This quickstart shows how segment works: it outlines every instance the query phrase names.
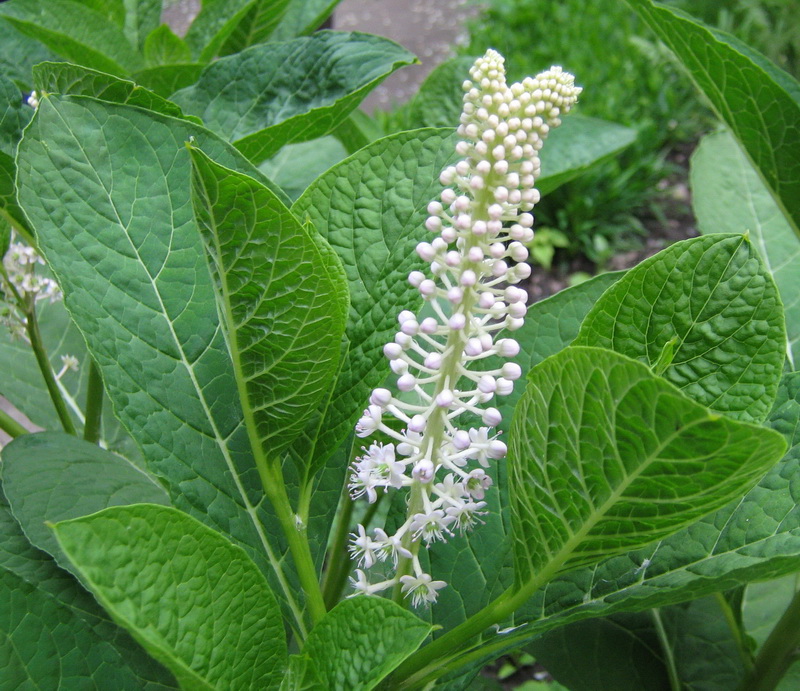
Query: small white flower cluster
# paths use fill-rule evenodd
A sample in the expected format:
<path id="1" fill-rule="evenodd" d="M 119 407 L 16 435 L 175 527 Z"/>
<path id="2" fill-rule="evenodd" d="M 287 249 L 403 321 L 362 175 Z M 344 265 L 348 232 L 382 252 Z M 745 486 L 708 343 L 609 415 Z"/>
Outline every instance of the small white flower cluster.
<path id="1" fill-rule="evenodd" d="M 37 265 L 43 266 L 45 262 L 33 248 L 21 242 L 13 241 L 10 245 L 3 259 L 3 281 L 12 284 L 2 286 L 4 293 L 13 293 L 12 287 L 23 301 L 35 303 L 41 300 L 48 300 L 54 303 L 63 297 L 57 283 L 53 279 L 41 276 L 36 271 Z M 2 320 L 15 336 L 25 339 L 25 318 L 19 311 L 19 307 L 9 301 L 2 311 Z"/>
<path id="2" fill-rule="evenodd" d="M 4 267 L 8 278 L 20 294 L 29 296 L 37 301 L 47 299 L 53 302 L 58 301 L 63 296 L 55 280 L 38 275 L 35 270 L 36 265 L 45 266 L 43 258 L 31 247 L 21 242 L 11 242 L 3 260 Z"/>
<path id="3" fill-rule="evenodd" d="M 395 586 L 416 605 L 437 600 L 437 591 L 446 585 L 424 572 L 418 557 L 420 547 L 470 529 L 484 512 L 484 494 L 493 482 L 485 470 L 491 461 L 505 457 L 507 448 L 492 432 L 502 419 L 499 410 L 487 405 L 496 396 L 510 395 L 522 369 L 514 362 L 482 370 L 481 363 L 491 356 L 511 358 L 519 354 L 520 346 L 513 338 L 496 338 L 497 332 L 519 330 L 526 312 L 527 293 L 515 285 L 530 275 L 526 244 L 533 239 L 531 210 L 540 197 L 533 184 L 540 172 L 538 152 L 550 128 L 559 124 L 559 115 L 569 111 L 581 90 L 573 85 L 573 77 L 557 67 L 507 87 L 502 55 L 491 49 L 474 64 L 464 85 L 465 95 L 456 151 L 463 159 L 441 172 L 441 201 L 430 202 L 426 227 L 439 237 L 416 246 L 419 257 L 430 264 L 430 277 L 417 270 L 410 273 L 409 282 L 420 291 L 432 315 L 419 320 L 410 310 L 399 313 L 399 333 L 383 348 L 402 394 L 395 396 L 386 388 L 375 389 L 355 431 L 360 438 L 381 432 L 395 443 L 372 443 L 354 463 L 349 484 L 352 497 L 376 501 L 379 490 L 409 488 L 407 520 L 392 536 L 377 528 L 370 537 L 362 524 L 352 536 L 350 551 L 357 563 L 354 594 L 373 594 Z M 388 559 L 394 563 L 394 577 L 371 584 L 364 570 Z M 457 426 L 460 416 L 483 422 L 465 429 Z M 387 416 L 397 419 L 403 428 L 387 424 Z"/>

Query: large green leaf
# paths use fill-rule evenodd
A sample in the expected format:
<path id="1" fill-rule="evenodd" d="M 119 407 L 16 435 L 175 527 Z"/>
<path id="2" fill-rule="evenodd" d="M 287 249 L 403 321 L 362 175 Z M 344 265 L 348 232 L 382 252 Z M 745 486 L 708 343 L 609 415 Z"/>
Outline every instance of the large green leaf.
<path id="1" fill-rule="evenodd" d="M 575 344 L 608 348 L 642 361 L 693 399 L 712 409 L 745 421 L 762 421 L 769 411 L 777 389 L 785 355 L 786 333 L 782 305 L 772 277 L 746 236 L 714 234 L 677 243 L 635 267 L 600 299 L 587 316 Z"/>
<path id="2" fill-rule="evenodd" d="M 285 40 L 309 34 L 320 28 L 323 23 L 332 13 L 341 0 L 290 0 L 289 5 L 281 21 L 275 30 L 272 37 L 273 40 Z"/>
<path id="3" fill-rule="evenodd" d="M 108 507 L 137 503 L 153 503 L 169 505 L 168 493 L 157 482 L 127 460 L 95 445 L 64 433 L 45 433 L 25 435 L 14 440 L 3 449 L 3 487 L 14 515 L 32 544 L 52 555 L 60 566 L 72 570 L 71 564 L 59 550 L 54 536 L 45 524 L 87 515 Z"/>
<path id="4" fill-rule="evenodd" d="M 69 574 L 56 566 L 49 556 L 31 546 L 13 517 L 0 491 L 0 603 L 0 662 L 3 689 L 61 689 L 73 688 L 118 689 L 128 691 L 164 691 L 177 688 L 171 674 L 148 656 L 127 633 L 113 624 L 91 595 Z"/>
<path id="5" fill-rule="evenodd" d="M 692 193 L 692 205 L 701 233 L 748 233 L 777 284 L 785 309 L 787 334 L 787 357 L 793 370 L 800 362 L 800 242 L 768 190 L 729 132 L 719 132 L 704 137 L 692 157 L 690 174 Z"/>
<path id="6" fill-rule="evenodd" d="M 729 34 L 703 26 L 682 12 L 644 0 L 628 0 L 629 4 L 671 49 L 685 66 L 691 79 L 709 101 L 717 114 L 733 132 L 787 216 L 796 234 L 800 237 L 800 159 L 796 154 L 800 147 L 800 84 L 760 54 Z"/>
<path id="7" fill-rule="evenodd" d="M 191 149 L 193 168 L 193 203 L 196 217 L 205 242 L 216 287 L 217 300 L 252 443 L 264 458 L 276 458 L 301 432 L 323 397 L 327 397 L 329 386 L 338 365 L 340 344 L 348 311 L 347 283 L 340 263 L 326 242 L 310 227 L 304 227 L 271 191 L 251 177 L 218 165 L 197 149 Z"/>
<path id="8" fill-rule="evenodd" d="M 796 480 L 800 471 L 800 372 L 785 375 L 767 424 L 783 435 L 790 447 L 783 459 L 746 495 L 669 537 L 628 554 L 604 559 L 600 564 L 559 576 L 537 593 L 518 614 L 515 622 L 520 628 L 511 633 L 485 635 L 483 644 L 494 653 L 487 654 L 487 660 L 540 634 L 567 623 L 624 611 L 637 611 L 674 604 L 737 587 L 743 583 L 779 577 L 797 571 L 797 555 L 800 551 L 800 496 Z"/>
<path id="9" fill-rule="evenodd" d="M 561 125 L 549 134 L 545 146 L 541 149 L 542 175 L 536 182 L 536 186 L 542 194 L 546 194 L 590 169 L 595 165 L 613 157 L 633 143 L 637 137 L 637 133 L 634 129 L 600 119 L 570 115 Z"/>
<path id="10" fill-rule="evenodd" d="M 408 272 L 421 264 L 413 248 L 430 233 L 423 226 L 428 202 L 441 192 L 437 174 L 454 156 L 452 131 L 430 129 L 394 135 L 376 142 L 335 166 L 315 181 L 291 209 L 299 219 L 308 218 L 339 255 L 347 275 L 351 297 L 350 312 L 345 333 L 346 353 L 327 408 L 323 410 L 322 436 L 317 446 L 316 454 L 337 447 L 352 430 L 358 416 L 366 406 L 370 390 L 382 383 L 389 371 L 381 349 L 396 333 L 397 315 L 402 309 L 412 309 L 421 303 L 418 291 L 407 283 Z"/>
<path id="11" fill-rule="evenodd" d="M 508 535 L 510 531 L 508 516 L 508 475 L 505 463 L 498 463 L 488 470 L 496 485 L 486 493 L 487 513 L 482 518 L 483 523 L 465 535 L 452 538 L 429 552 L 432 576 L 448 582 L 448 587 L 440 591 L 437 603 L 432 607 L 433 621 L 448 630 L 465 620 L 507 589 L 513 583 L 513 559 Z M 517 340 L 521 349 L 515 360 L 520 366 L 523 376 L 511 394 L 497 400 L 503 419 L 499 429 L 507 433 L 516 406 L 525 389 L 524 378 L 532 367 L 569 345 L 577 335 L 584 317 L 605 290 L 619 280 L 623 271 L 600 275 L 574 287 L 566 289 L 547 299 L 530 305 L 523 328 L 503 335 Z M 499 368 L 504 360 L 499 358 L 486 361 L 486 369 Z"/>
<path id="12" fill-rule="evenodd" d="M 260 162 L 272 156 L 285 144 L 317 138 L 333 130 L 380 81 L 397 69 L 414 61 L 414 56 L 402 47 L 386 39 L 365 34 L 327 31 L 291 41 L 258 45 L 217 61 L 204 70 L 196 84 L 174 94 L 173 99 L 188 112 L 200 116 L 208 127 L 228 138 L 251 160 Z"/>
<path id="13" fill-rule="evenodd" d="M 559 572 L 597 564 L 610 555 L 636 549 L 676 531 L 742 495 L 783 455 L 787 444 L 776 432 L 719 416 L 698 405 L 640 363 L 608 350 L 572 346 L 534 367 L 528 375 L 528 386 L 516 410 L 509 438 L 509 456 L 515 575 L 518 588 L 543 585 Z"/>
<path id="14" fill-rule="evenodd" d="M 254 5 L 257 0 L 204 0 L 199 13 L 192 22 L 186 35 L 185 39 L 191 50 L 193 56 L 200 62 L 208 62 L 217 55 L 225 42 Z"/>
<path id="15" fill-rule="evenodd" d="M 153 92 L 139 86 L 133 82 L 84 67 L 67 63 L 46 62 L 33 67 L 33 75 L 35 87 L 40 93 L 82 95 L 91 96 L 104 101 L 136 106 L 174 117 L 185 117 L 179 107 Z M 194 121 L 200 121 L 189 116 Z"/>
<path id="16" fill-rule="evenodd" d="M 71 61 L 108 73 L 123 75 L 142 67 L 142 59 L 129 42 L 121 29 L 111 23 L 100 13 L 72 0 L 15 0 L 13 2 L 0 5 L 0 16 L 4 16 L 18 31 L 40 41 L 55 53 Z"/>
<path id="17" fill-rule="evenodd" d="M 206 130 L 191 123 L 136 108 L 99 102 L 87 97 L 52 97 L 44 99 L 22 142 L 18 159 L 20 194 L 44 252 L 65 293 L 67 305 L 103 375 L 115 412 L 140 446 L 150 471 L 164 481 L 174 504 L 225 533 L 244 547 L 266 574 L 282 568 L 269 545 L 264 524 L 267 515 L 236 392 L 233 370 L 215 307 L 213 287 L 200 237 L 194 222 L 190 196 L 191 161 L 184 144 L 191 139 L 222 164 L 260 176 L 237 152 Z"/>
<path id="18" fill-rule="evenodd" d="M 52 527 L 61 546 L 105 609 L 144 646 L 148 652 L 172 671 L 184 689 L 230 689 L 277 688 L 288 658 L 279 607 L 263 575 L 242 549 L 229 543 L 224 537 L 176 509 L 147 504 L 110 508 L 92 515 L 59 523 Z"/>
<path id="19" fill-rule="evenodd" d="M 257 0 L 226 41 L 221 52 L 225 55 L 232 54 L 243 50 L 248 47 L 267 41 L 283 18 L 291 0 Z"/>
<path id="20" fill-rule="evenodd" d="M 303 648 L 303 655 L 307 656 L 325 688 L 367 691 L 374 688 L 398 665 L 415 651 L 431 631 L 431 626 L 395 603 L 380 598 L 358 597 L 344 600 L 334 607 L 310 633 Z"/>

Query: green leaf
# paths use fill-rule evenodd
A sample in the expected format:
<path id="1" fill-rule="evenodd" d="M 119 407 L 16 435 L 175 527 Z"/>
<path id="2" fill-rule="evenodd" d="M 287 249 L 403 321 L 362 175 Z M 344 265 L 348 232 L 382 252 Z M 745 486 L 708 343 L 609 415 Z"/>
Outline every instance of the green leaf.
<path id="1" fill-rule="evenodd" d="M 166 24 L 162 24 L 148 34 L 143 47 L 143 51 L 146 64 L 150 67 L 178 63 L 191 63 L 191 52 L 187 44 L 170 29 Z"/>
<path id="2" fill-rule="evenodd" d="M 464 92 L 462 87 L 463 81 L 469 77 L 469 71 L 476 57 L 460 56 L 448 60 L 435 67 L 423 82 L 408 108 L 409 128 L 434 127 L 458 127 L 462 110 Z"/>
<path id="3" fill-rule="evenodd" d="M 288 657 L 279 607 L 265 579 L 244 551 L 212 530 L 176 509 L 147 504 L 108 508 L 93 515 L 58 523 L 52 527 L 61 547 L 81 573 L 85 582 L 112 617 L 132 634 L 152 656 L 171 670 L 184 689 L 245 689 L 278 687 Z"/>
<path id="4" fill-rule="evenodd" d="M 108 73 L 123 75 L 142 67 L 142 59 L 128 41 L 122 30 L 112 24 L 101 14 L 73 0 L 16 0 L 0 6 L 0 16 L 4 16 L 19 32 L 38 40 L 55 53 L 71 61 Z"/>
<path id="5" fill-rule="evenodd" d="M 433 622 L 448 630 L 459 624 L 506 590 L 513 583 L 513 560 L 508 532 L 508 476 L 505 463 L 493 466 L 488 472 L 493 476 L 496 487 L 486 493 L 487 513 L 481 518 L 485 523 L 463 536 L 450 539 L 429 552 L 431 572 L 435 579 L 445 580 L 449 586 L 441 591 L 436 604 L 432 608 Z M 507 434 L 515 408 L 525 389 L 522 383 L 531 368 L 568 346 L 578 333 L 582 320 L 604 291 L 620 279 L 624 272 L 602 274 L 572 288 L 566 289 L 547 299 L 530 305 L 524 325 L 518 331 L 502 334 L 516 339 L 520 345 L 520 354 L 514 360 L 520 365 L 523 377 L 509 396 L 498 399 L 499 409 L 503 417 L 500 429 Z M 486 369 L 499 368 L 504 361 L 499 358 L 486 361 Z"/>
<path id="6" fill-rule="evenodd" d="M 290 0 L 289 5 L 280 23 L 273 33 L 272 40 L 286 40 L 310 34 L 318 29 L 332 13 L 341 0 Z"/>
<path id="7" fill-rule="evenodd" d="M 29 91 L 32 87 L 31 68 L 36 64 L 43 61 L 55 59 L 55 56 L 38 41 L 23 34 L 13 27 L 4 17 L 0 14 L 0 74 L 4 75 L 14 81 L 24 89 Z"/>
<path id="8" fill-rule="evenodd" d="M 800 364 L 800 243 L 770 193 L 729 132 L 719 132 L 704 137 L 692 156 L 690 174 L 693 210 L 701 233 L 739 233 L 748 232 L 775 281 L 780 292 L 785 311 L 788 342 L 786 348 L 790 367 L 796 368 L 795 362 Z"/>
<path id="9" fill-rule="evenodd" d="M 208 62 L 217 55 L 225 42 L 258 0 L 204 0 L 199 13 L 192 22 L 185 37 L 185 41 L 189 46 L 192 54 L 198 62 L 204 63 Z"/>
<path id="10" fill-rule="evenodd" d="M 69 574 L 56 566 L 49 556 L 31 546 L 13 517 L 0 491 L 0 602 L 0 664 L 4 689 L 108 688 L 129 691 L 164 691 L 178 688 L 169 672 L 149 657 L 125 631 L 114 625 L 92 596 Z"/>
<path id="11" fill-rule="evenodd" d="M 103 15 L 106 20 L 123 28 L 125 21 L 126 8 L 125 6 L 126 0 L 74 0 L 78 3 Z"/>
<path id="12" fill-rule="evenodd" d="M 365 34 L 326 31 L 291 41 L 258 45 L 214 62 L 204 70 L 196 84 L 175 94 L 173 99 L 187 112 L 198 115 L 212 129 L 232 141 L 243 154 L 257 163 L 272 156 L 285 144 L 317 138 L 335 129 L 374 87 L 395 70 L 416 60 L 412 54 L 389 40 Z"/>
<path id="13" fill-rule="evenodd" d="M 44 99 L 24 137 L 18 154 L 20 196 L 51 268 L 59 278 L 67 304 L 100 370 L 116 414 L 139 444 L 150 471 L 164 481 L 174 505 L 227 534 L 245 548 L 265 573 L 283 569 L 266 538 L 267 511 L 242 419 L 232 367 L 215 306 L 213 286 L 192 211 L 190 193 L 191 163 L 184 144 L 192 138 L 219 162 L 260 179 L 260 175 L 235 150 L 198 125 L 136 108 L 95 101 L 86 97 L 51 97 Z"/>
<path id="14" fill-rule="evenodd" d="M 619 691 L 669 691 L 670 687 L 659 640 L 654 628 L 651 613 L 625 613 L 606 618 L 589 619 L 558 628 L 537 639 L 525 649 L 556 679 L 571 691 L 596 691 L 600 689 Z"/>
<path id="15" fill-rule="evenodd" d="M 267 41 L 283 18 L 289 4 L 290 0 L 258 0 L 236 27 L 225 43 L 221 51 L 222 55 L 230 55 L 241 51 L 248 47 Z"/>
<path id="16" fill-rule="evenodd" d="M 12 157 L 15 155 L 17 144 L 21 136 L 23 129 L 33 115 L 33 109 L 24 102 L 22 92 L 16 84 L 5 76 L 0 73 L 0 151 Z"/>
<path id="17" fill-rule="evenodd" d="M 381 598 L 358 597 L 344 600 L 334 607 L 310 633 L 303 648 L 303 654 L 309 658 L 325 688 L 367 691 L 374 688 L 404 660 L 414 652 L 430 633 L 431 627 L 425 622 L 393 602 Z"/>
<path id="18" fill-rule="evenodd" d="M 324 420 L 320 427 L 323 432 L 317 444 L 317 454 L 337 447 L 352 430 L 356 419 L 366 406 L 370 390 L 382 383 L 389 371 L 382 347 L 396 332 L 396 317 L 401 309 L 413 309 L 421 303 L 418 291 L 407 283 L 407 274 L 420 262 L 414 251 L 416 244 L 430 234 L 424 227 L 427 203 L 442 191 L 437 175 L 455 156 L 451 131 L 429 129 L 397 134 L 378 141 L 333 167 L 314 182 L 291 209 L 299 219 L 308 218 L 341 258 L 347 277 L 351 300 L 345 336 L 346 352 L 327 407 L 321 410 Z"/>
<path id="19" fill-rule="evenodd" d="M 577 177 L 594 166 L 610 159 L 632 144 L 638 136 L 636 130 L 603 120 L 575 115 L 570 115 L 560 126 L 552 130 L 541 152 L 542 170 L 541 176 L 536 182 L 536 187 L 543 194 L 547 194 L 563 184 Z"/>
<path id="20" fill-rule="evenodd" d="M 67 63 L 46 62 L 33 67 L 33 75 L 35 87 L 40 93 L 81 95 L 92 96 L 100 100 L 116 103 L 136 106 L 174 117 L 182 118 L 186 117 L 178 106 L 133 82 L 87 68 Z M 194 118 L 187 116 L 194 121 L 199 122 Z"/>
<path id="21" fill-rule="evenodd" d="M 330 135 L 314 140 L 285 146 L 273 157 L 260 165 L 259 169 L 279 186 L 293 200 L 297 200 L 315 179 L 347 156 L 347 152 L 337 139 Z"/>
<path id="22" fill-rule="evenodd" d="M 689 601 L 658 610 L 664 631 L 665 643 L 669 646 L 677 675 L 686 689 L 707 689 L 711 691 L 725 691 L 737 689 L 744 675 L 745 665 L 752 663 L 743 641 L 737 640 L 738 630 L 731 629 L 732 623 L 725 610 L 729 607 L 721 594 Z"/>
<path id="23" fill-rule="evenodd" d="M 60 551 L 54 536 L 45 524 L 87 515 L 108 507 L 137 503 L 151 503 L 169 505 L 169 498 L 163 487 L 127 460 L 97 446 L 67 434 L 43 432 L 19 437 L 3 448 L 3 487 L 14 515 L 32 544 L 52 555 L 61 567 L 72 571 L 72 566 Z"/>
<path id="24" fill-rule="evenodd" d="M 312 228 L 305 228 L 269 189 L 250 177 L 218 165 L 199 150 L 191 148 L 194 213 L 205 242 L 216 287 L 217 301 L 233 362 L 239 394 L 252 443 L 265 458 L 277 457 L 295 439 L 327 392 L 339 360 L 340 345 L 348 310 L 347 282 L 339 261 L 330 262 L 332 250 L 320 247 L 323 241 Z"/>
<path id="25" fill-rule="evenodd" d="M 16 169 L 13 158 L 4 152 L 0 150 L 0 222 L 8 223 L 27 232 L 32 236 L 27 220 L 17 202 L 15 185 Z"/>
<path id="26" fill-rule="evenodd" d="M 331 133 L 345 147 L 347 154 L 352 154 L 385 135 L 377 121 L 357 108 Z"/>
<path id="27" fill-rule="evenodd" d="M 653 375 L 645 365 L 608 350 L 571 346 L 530 370 L 528 386 L 517 408 L 509 437 L 510 480 L 515 490 L 511 495 L 511 514 L 514 527 L 515 579 L 520 589 L 534 583 L 542 585 L 559 572 L 594 565 L 613 554 L 633 550 L 672 533 L 745 493 L 783 454 L 787 444 L 776 432 L 721 417 L 685 397 L 673 385 Z"/>
<path id="28" fill-rule="evenodd" d="M 682 12 L 654 4 L 647 0 L 628 0 L 629 4 L 679 58 L 696 86 L 705 96 L 718 116 L 733 132 L 789 220 L 796 234 L 800 237 L 800 161 L 794 152 L 800 150 L 800 84 L 762 55 L 732 36 L 721 31 L 703 26 Z"/>
<path id="29" fill-rule="evenodd" d="M 188 63 L 182 64 L 163 65 L 142 70 L 134 73 L 133 78 L 135 82 L 151 90 L 162 97 L 168 98 L 177 91 L 194 83 L 198 78 L 204 67 L 202 63 Z"/>
<path id="30" fill-rule="evenodd" d="M 759 650 L 790 603 L 800 588 L 800 574 L 793 573 L 778 579 L 765 582 L 751 583 L 747 585 L 742 605 L 742 620 L 747 634 L 755 643 L 755 653 Z"/>
<path id="31" fill-rule="evenodd" d="M 144 50 L 146 56 L 147 50 L 146 43 L 149 36 L 156 32 L 161 22 L 163 0 L 123 0 L 125 12 L 123 29 L 131 45 Z"/>
<path id="32" fill-rule="evenodd" d="M 747 236 L 714 234 L 679 242 L 638 265 L 604 295 L 587 316 L 575 344 L 607 348 L 639 360 L 652 367 L 658 363 L 666 346 L 672 348 L 673 359 L 662 375 L 693 399 L 714 410 L 741 420 L 758 422 L 764 420 L 773 402 L 785 356 L 786 333 L 782 307 L 774 282 Z"/>
<path id="33" fill-rule="evenodd" d="M 484 637 L 484 645 L 493 645 L 496 655 L 516 647 L 542 633 L 567 623 L 624 611 L 637 611 L 669 605 L 731 589 L 748 582 L 780 577 L 797 571 L 797 555 L 800 551 L 800 501 L 796 480 L 800 471 L 800 372 L 785 375 L 768 421 L 769 427 L 781 433 L 789 444 L 789 450 L 781 461 L 746 495 L 669 537 L 622 556 L 610 557 L 596 565 L 559 576 L 538 592 L 518 614 L 516 622 L 521 628 L 511 633 Z"/>

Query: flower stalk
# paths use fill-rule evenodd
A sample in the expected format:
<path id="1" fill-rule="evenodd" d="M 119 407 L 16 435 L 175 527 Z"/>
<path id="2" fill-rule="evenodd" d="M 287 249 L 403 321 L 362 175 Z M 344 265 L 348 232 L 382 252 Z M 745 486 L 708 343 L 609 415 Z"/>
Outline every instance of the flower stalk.
<path id="1" fill-rule="evenodd" d="M 378 528 L 370 536 L 362 524 L 351 536 L 350 551 L 358 564 L 353 593 L 369 595 L 391 589 L 395 600 L 410 599 L 413 607 L 436 601 L 438 591 L 447 584 L 425 572 L 418 556 L 421 548 L 471 529 L 485 512 L 485 492 L 493 485 L 488 465 L 505 457 L 507 448 L 494 431 L 503 417 L 491 404 L 495 396 L 509 395 L 522 370 L 516 362 L 488 366 L 485 361 L 492 356 L 514 358 L 521 348 L 513 338 L 497 338 L 500 331 L 514 332 L 523 325 L 528 295 L 516 285 L 530 276 L 527 245 L 533 238 L 533 208 L 540 198 L 534 184 L 541 171 L 538 153 L 548 133 L 573 106 L 581 89 L 574 86 L 573 76 L 556 67 L 508 87 L 501 55 L 492 49 L 474 63 L 464 87 L 465 94 L 456 152 L 463 158 L 442 171 L 440 180 L 445 187 L 439 198 L 429 204 L 426 228 L 437 237 L 416 247 L 419 257 L 430 265 L 427 273 L 412 271 L 408 279 L 426 301 L 430 316 L 419 318 L 407 309 L 398 315 L 399 331 L 383 350 L 396 377 L 397 395 L 382 387 L 374 390 L 355 432 L 362 439 L 381 432 L 390 442 L 373 442 L 353 464 L 349 486 L 352 497 L 376 501 L 379 489 L 408 490 L 406 521 L 391 535 Z M 365 572 L 383 561 L 389 565 L 376 582 Z"/>

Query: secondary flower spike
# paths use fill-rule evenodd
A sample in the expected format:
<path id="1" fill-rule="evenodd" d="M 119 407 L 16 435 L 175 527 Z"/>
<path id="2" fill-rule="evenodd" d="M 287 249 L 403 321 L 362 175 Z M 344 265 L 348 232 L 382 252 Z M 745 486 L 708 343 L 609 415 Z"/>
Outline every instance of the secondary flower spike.
<path id="1" fill-rule="evenodd" d="M 445 583 L 424 572 L 418 556 L 420 547 L 473 528 L 487 504 L 482 500 L 493 481 L 486 471 L 491 461 L 504 458 L 507 448 L 494 432 L 502 417 L 492 399 L 510 394 L 522 370 L 515 362 L 486 367 L 488 357 L 514 358 L 521 348 L 515 339 L 497 335 L 521 328 L 526 312 L 527 294 L 515 285 L 530 275 L 526 245 L 533 239 L 531 210 L 540 198 L 534 184 L 540 173 L 539 151 L 550 129 L 572 108 L 581 90 L 570 75 L 557 66 L 509 87 L 506 83 L 503 56 L 491 49 L 472 66 L 465 88 L 456 149 L 462 159 L 443 170 L 439 179 L 445 187 L 439 199 L 429 203 L 426 227 L 437 237 L 416 247 L 419 257 L 430 265 L 427 272 L 412 271 L 408 280 L 420 292 L 433 316 L 421 319 L 408 310 L 398 314 L 398 333 L 383 349 L 397 380 L 398 396 L 384 388 L 375 389 L 355 431 L 360 438 L 381 434 L 391 442 L 373 442 L 352 465 L 349 488 L 353 497 L 376 501 L 378 490 L 409 488 L 407 519 L 391 536 L 379 528 L 370 536 L 360 524 L 349 548 L 358 566 L 354 594 L 372 594 L 394 587 L 396 597 L 409 597 L 414 606 L 434 601 Z M 365 571 L 383 562 L 380 579 L 372 583 Z M 387 425 L 390 416 L 400 422 Z"/>

